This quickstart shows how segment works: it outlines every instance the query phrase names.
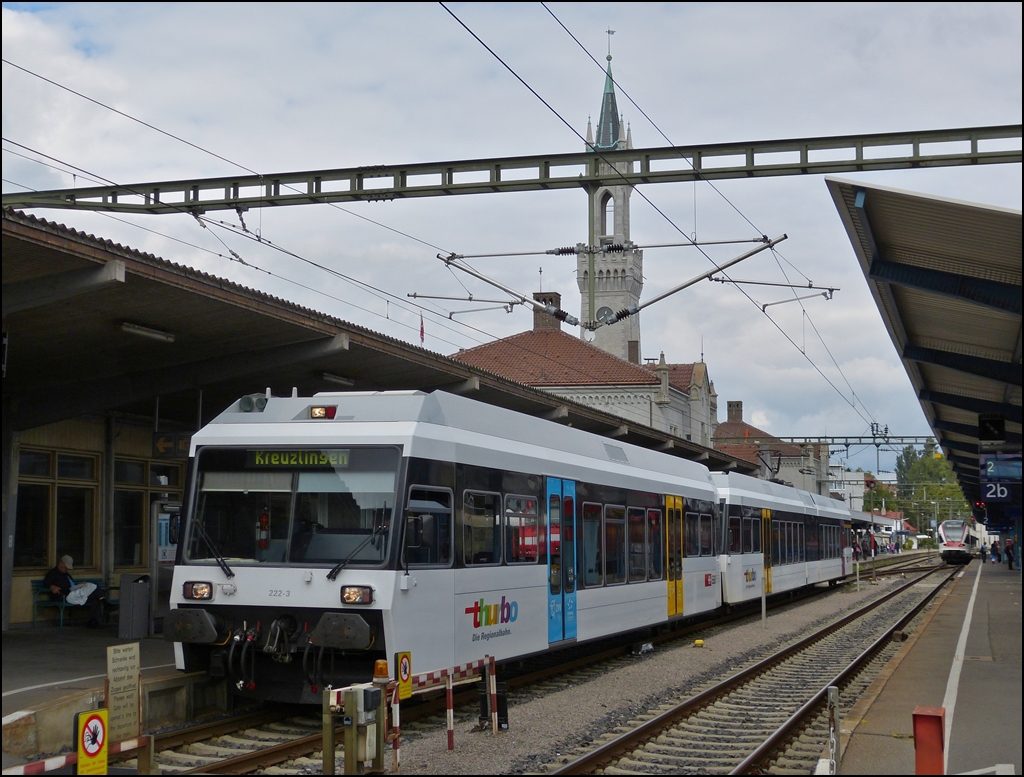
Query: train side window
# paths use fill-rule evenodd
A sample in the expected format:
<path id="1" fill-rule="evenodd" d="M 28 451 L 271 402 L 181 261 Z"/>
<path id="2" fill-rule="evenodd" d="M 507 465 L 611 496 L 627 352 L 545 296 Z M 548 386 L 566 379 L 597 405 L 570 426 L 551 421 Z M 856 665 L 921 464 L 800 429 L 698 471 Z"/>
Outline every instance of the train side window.
<path id="1" fill-rule="evenodd" d="M 647 535 L 649 551 L 648 557 L 649 561 L 649 580 L 660 580 L 663 576 L 663 565 L 664 555 L 663 542 L 664 530 L 661 510 L 649 509 L 647 513 L 648 523 L 648 531 Z"/>
<path id="2" fill-rule="evenodd" d="M 712 516 L 707 514 L 702 514 L 700 517 L 700 556 L 714 556 L 714 533 Z"/>
<path id="3" fill-rule="evenodd" d="M 646 511 L 641 508 L 628 508 L 628 578 L 630 582 L 640 582 L 646 580 L 647 572 L 647 555 L 648 545 L 646 537 Z"/>
<path id="4" fill-rule="evenodd" d="M 464 563 L 468 565 L 498 564 L 501 560 L 501 495 L 496 493 L 464 491 L 463 507 L 461 519 Z"/>
<path id="5" fill-rule="evenodd" d="M 529 563 L 537 563 L 539 557 L 538 552 L 538 500 L 533 496 L 505 495 L 505 552 L 506 562 L 510 564 Z"/>
<path id="6" fill-rule="evenodd" d="M 728 549 L 730 554 L 738 554 L 742 552 L 741 535 L 741 518 L 737 515 L 730 515 L 728 519 Z"/>
<path id="7" fill-rule="evenodd" d="M 797 524 L 798 535 L 797 544 L 799 554 L 799 561 L 803 562 L 806 561 L 805 544 L 805 528 L 803 523 Z"/>
<path id="8" fill-rule="evenodd" d="M 684 548 L 686 557 L 695 557 L 699 556 L 700 550 L 699 517 L 697 513 L 685 513 L 684 524 Z"/>
<path id="9" fill-rule="evenodd" d="M 626 545 L 625 506 L 606 505 L 605 510 L 604 537 L 605 582 L 610 585 L 626 582 Z"/>
<path id="10" fill-rule="evenodd" d="M 580 560 L 583 571 L 583 587 L 600 587 L 603 582 L 603 561 L 601 551 L 601 526 L 602 510 L 601 505 L 593 503 L 584 503 L 582 510 L 582 536 L 583 554 Z"/>
<path id="11" fill-rule="evenodd" d="M 773 565 L 781 564 L 781 539 L 780 522 L 775 519 L 772 523 L 772 559 Z"/>
<path id="12" fill-rule="evenodd" d="M 752 553 L 760 553 L 762 549 L 761 544 L 761 519 L 757 518 L 752 518 L 752 538 L 753 542 L 752 549 Z"/>
<path id="13" fill-rule="evenodd" d="M 752 537 L 752 525 L 750 517 L 744 517 L 742 520 L 742 553 L 747 554 L 753 552 L 752 549 L 753 542 Z"/>
<path id="14" fill-rule="evenodd" d="M 406 521 L 405 553 L 409 566 L 448 566 L 451 562 L 453 496 L 451 490 L 415 487 L 410 487 Z"/>

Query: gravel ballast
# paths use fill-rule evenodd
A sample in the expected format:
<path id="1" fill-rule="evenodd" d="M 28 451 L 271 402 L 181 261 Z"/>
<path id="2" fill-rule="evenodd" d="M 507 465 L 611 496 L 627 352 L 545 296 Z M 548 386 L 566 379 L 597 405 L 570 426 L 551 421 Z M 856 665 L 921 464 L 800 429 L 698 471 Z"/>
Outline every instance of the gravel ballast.
<path id="1" fill-rule="evenodd" d="M 807 632 L 891 590 L 900 580 L 882 580 L 876 587 L 862 582 L 859 594 L 851 583 L 814 598 L 769 612 L 766 628 L 757 615 L 726 626 L 712 627 L 676 642 L 658 646 L 652 653 L 609 661 L 602 672 L 574 673 L 562 681 L 548 681 L 538 689 L 509 692 L 509 729 L 494 736 L 490 730 L 478 731 L 476 715 L 465 712 L 456 715 L 454 752 L 448 752 L 444 716 L 436 716 L 414 730 L 403 732 L 401 774 L 498 774 L 543 771 L 554 762 L 568 759 L 580 745 L 588 744 L 646 711 L 656 712 L 659 705 L 681 700 L 788 644 L 806 636 Z M 704 639 L 704 648 L 693 647 L 694 639 Z M 390 768 L 391 753 L 386 754 Z"/>

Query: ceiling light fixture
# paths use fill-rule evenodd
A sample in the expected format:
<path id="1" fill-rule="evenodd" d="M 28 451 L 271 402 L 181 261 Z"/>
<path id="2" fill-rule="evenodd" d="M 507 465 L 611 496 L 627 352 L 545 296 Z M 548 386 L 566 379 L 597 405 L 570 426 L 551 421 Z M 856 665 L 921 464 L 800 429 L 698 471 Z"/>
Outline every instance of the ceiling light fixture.
<path id="1" fill-rule="evenodd" d="M 122 331 L 139 336 L 167 343 L 173 343 L 175 340 L 175 334 L 125 321 L 120 324 Z"/>

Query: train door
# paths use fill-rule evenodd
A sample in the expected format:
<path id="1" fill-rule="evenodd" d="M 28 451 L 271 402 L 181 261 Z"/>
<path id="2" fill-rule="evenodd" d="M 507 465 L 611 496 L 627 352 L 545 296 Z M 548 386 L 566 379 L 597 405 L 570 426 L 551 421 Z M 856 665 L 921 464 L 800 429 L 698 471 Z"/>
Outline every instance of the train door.
<path id="1" fill-rule="evenodd" d="M 666 496 L 666 519 L 667 542 L 665 543 L 667 555 L 666 576 L 668 591 L 668 613 L 669 617 L 683 614 L 684 607 L 683 590 L 683 501 L 681 497 L 671 496 Z"/>
<path id="2" fill-rule="evenodd" d="M 575 481 L 547 478 L 548 560 L 548 638 L 550 643 L 577 638 L 577 633 L 575 537 Z"/>
<path id="3" fill-rule="evenodd" d="M 763 582 L 766 594 L 772 593 L 772 579 L 773 543 L 771 510 L 766 508 L 762 508 L 761 531 L 761 544 L 763 560 Z"/>

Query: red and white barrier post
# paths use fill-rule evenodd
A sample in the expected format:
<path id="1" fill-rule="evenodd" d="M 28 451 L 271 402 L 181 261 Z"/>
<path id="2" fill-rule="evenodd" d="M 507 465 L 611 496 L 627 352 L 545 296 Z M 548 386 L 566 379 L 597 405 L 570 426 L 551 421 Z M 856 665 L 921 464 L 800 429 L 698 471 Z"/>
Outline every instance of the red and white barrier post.
<path id="1" fill-rule="evenodd" d="M 447 718 L 447 747 L 449 751 L 454 751 L 454 721 L 453 698 L 453 687 L 452 678 L 449 673 L 446 677 L 446 696 Z"/>

